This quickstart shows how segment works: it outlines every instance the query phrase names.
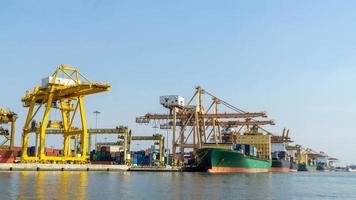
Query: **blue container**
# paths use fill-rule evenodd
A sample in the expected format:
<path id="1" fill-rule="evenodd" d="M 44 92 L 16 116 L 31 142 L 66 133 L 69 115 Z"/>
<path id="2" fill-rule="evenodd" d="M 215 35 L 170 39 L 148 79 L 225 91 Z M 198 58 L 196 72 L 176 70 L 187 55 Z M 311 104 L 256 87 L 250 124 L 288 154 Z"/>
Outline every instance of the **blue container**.
<path id="1" fill-rule="evenodd" d="M 169 165 L 172 165 L 172 156 L 169 155 L 168 157 L 165 157 L 165 163 Z"/>
<path id="2" fill-rule="evenodd" d="M 149 157 L 151 156 L 145 156 L 144 158 L 143 156 L 142 165 L 150 165 L 151 158 Z"/>
<path id="3" fill-rule="evenodd" d="M 143 161 L 143 157 L 142 154 L 136 154 L 138 155 L 134 158 L 138 161 L 137 162 L 136 164 L 138 165 L 142 165 Z"/>
<path id="4" fill-rule="evenodd" d="M 278 157 L 281 158 L 286 158 L 286 152 L 285 151 L 281 151 L 279 152 L 278 153 Z"/>
<path id="5" fill-rule="evenodd" d="M 240 144 L 233 144 L 233 150 L 240 151 L 242 149 L 242 145 Z"/>
<path id="6" fill-rule="evenodd" d="M 28 148 L 27 149 L 27 154 L 30 156 L 35 156 L 36 149 L 35 146 L 33 146 Z"/>
<path id="7" fill-rule="evenodd" d="M 250 152 L 251 146 L 249 145 L 245 145 L 245 153 L 246 155 L 250 155 L 251 151 Z"/>

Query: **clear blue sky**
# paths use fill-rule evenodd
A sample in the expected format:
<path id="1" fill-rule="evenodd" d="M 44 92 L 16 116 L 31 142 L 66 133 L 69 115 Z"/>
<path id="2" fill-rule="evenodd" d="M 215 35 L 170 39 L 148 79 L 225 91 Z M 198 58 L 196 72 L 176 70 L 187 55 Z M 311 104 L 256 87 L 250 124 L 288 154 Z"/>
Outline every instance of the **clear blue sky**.
<path id="1" fill-rule="evenodd" d="M 87 107 L 90 126 L 94 123 L 93 111 L 97 109 L 102 112 L 99 118 L 99 127 L 112 127 L 118 124 L 128 125 L 138 134 L 152 134 L 153 130 L 148 127 L 137 126 L 134 122 L 135 117 L 146 113 L 163 111 L 158 103 L 158 96 L 166 94 L 180 94 L 188 98 L 196 85 L 200 85 L 244 110 L 253 111 L 268 111 L 271 118 L 275 119 L 277 125 L 268 129 L 278 133 L 285 127 L 289 127 L 296 142 L 305 146 L 318 150 L 323 150 L 347 163 L 356 162 L 356 130 L 354 125 L 356 120 L 356 1 L 350 1 L 205 1 L 114 1 L 87 0 L 83 1 L 8 1 L 0 3 L 0 60 L 2 91 L 0 106 L 10 108 L 20 114 L 15 144 L 20 144 L 20 136 L 26 113 L 20 101 L 26 90 L 32 89 L 35 84 L 39 84 L 41 79 L 53 72 L 55 66 L 63 63 L 70 64 L 78 68 L 92 80 L 111 82 L 113 87 L 112 91 L 103 95 L 88 96 Z M 52 139 L 54 146 L 56 141 Z"/>

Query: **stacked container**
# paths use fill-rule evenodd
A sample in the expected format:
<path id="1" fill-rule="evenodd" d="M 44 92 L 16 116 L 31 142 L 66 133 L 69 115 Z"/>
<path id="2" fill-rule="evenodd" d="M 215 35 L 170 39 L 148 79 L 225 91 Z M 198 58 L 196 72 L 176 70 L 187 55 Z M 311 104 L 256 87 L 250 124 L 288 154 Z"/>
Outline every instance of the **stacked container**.
<path id="1" fill-rule="evenodd" d="M 12 153 L 12 152 L 7 149 L 0 149 L 0 163 L 13 163 L 14 161 L 14 157 Z"/>

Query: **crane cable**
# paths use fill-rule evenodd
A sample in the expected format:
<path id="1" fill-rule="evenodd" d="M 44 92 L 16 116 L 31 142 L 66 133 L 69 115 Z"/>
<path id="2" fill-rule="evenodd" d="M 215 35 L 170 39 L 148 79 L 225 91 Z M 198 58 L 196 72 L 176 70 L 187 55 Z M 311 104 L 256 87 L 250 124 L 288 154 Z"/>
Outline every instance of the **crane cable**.
<path id="1" fill-rule="evenodd" d="M 207 91 L 204 89 L 202 89 L 203 92 L 214 98 L 216 98 L 216 99 L 227 107 L 237 112 L 245 114 L 248 113 L 236 107 L 221 99 L 217 97 L 211 93 Z M 267 134 L 272 135 L 274 135 L 271 132 L 265 129 L 260 126 L 256 125 L 259 128 L 266 132 Z M 250 118 L 250 120 L 256 122 L 256 120 Z"/>

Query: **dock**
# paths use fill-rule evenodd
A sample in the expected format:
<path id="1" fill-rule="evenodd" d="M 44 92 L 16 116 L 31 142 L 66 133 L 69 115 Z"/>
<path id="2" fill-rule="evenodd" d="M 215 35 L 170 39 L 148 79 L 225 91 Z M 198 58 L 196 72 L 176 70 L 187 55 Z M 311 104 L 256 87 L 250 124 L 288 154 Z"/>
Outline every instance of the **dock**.
<path id="1" fill-rule="evenodd" d="M 131 167 L 127 170 L 129 171 L 136 172 L 183 172 L 183 168 L 179 167 Z"/>
<path id="2" fill-rule="evenodd" d="M 102 165 L 82 164 L 50 164 L 28 163 L 23 163 L 19 164 L 15 163 L 9 163 L 7 164 L 0 164 L 0 171 L 128 171 L 129 167 L 126 165 Z"/>

